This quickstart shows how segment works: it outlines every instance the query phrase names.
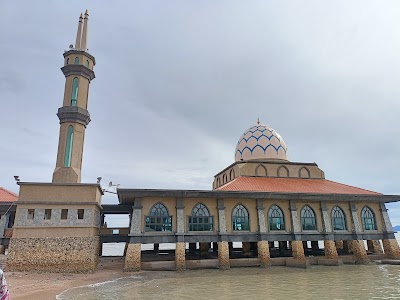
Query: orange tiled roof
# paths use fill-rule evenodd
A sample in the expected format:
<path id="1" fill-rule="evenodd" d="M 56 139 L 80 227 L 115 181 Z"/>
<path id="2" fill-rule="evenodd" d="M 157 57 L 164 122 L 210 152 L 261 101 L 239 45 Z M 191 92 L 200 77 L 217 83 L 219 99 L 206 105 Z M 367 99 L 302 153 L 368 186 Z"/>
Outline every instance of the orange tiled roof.
<path id="1" fill-rule="evenodd" d="M 18 200 L 18 195 L 1 187 L 0 188 L 0 202 L 13 202 Z"/>
<path id="2" fill-rule="evenodd" d="M 343 194 L 366 195 L 382 195 L 379 193 L 375 192 L 347 185 L 324 179 L 310 179 L 288 178 L 249 177 L 241 176 L 216 189 L 218 190 L 225 191 L 245 191 L 264 192 L 287 193 L 299 193 L 322 194 Z"/>

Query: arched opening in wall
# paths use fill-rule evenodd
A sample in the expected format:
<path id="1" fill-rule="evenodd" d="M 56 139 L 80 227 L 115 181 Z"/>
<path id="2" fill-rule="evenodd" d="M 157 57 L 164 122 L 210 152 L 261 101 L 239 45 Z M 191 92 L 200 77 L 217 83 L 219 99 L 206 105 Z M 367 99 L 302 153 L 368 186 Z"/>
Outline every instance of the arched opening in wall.
<path id="1" fill-rule="evenodd" d="M 266 167 L 263 165 L 261 164 L 257 166 L 255 170 L 255 176 L 263 177 L 267 177 L 268 175 Z"/>
<path id="2" fill-rule="evenodd" d="M 86 67 L 89 68 L 90 66 L 89 60 L 86 60 Z"/>
<path id="3" fill-rule="evenodd" d="M 70 64 L 69 63 L 69 58 L 67 58 L 66 61 L 66 65 Z"/>
<path id="4" fill-rule="evenodd" d="M 235 173 L 234 169 L 231 169 L 230 172 L 230 180 L 233 180 L 235 177 Z"/>
<path id="5" fill-rule="evenodd" d="M 303 167 L 301 169 L 300 167 L 299 173 L 299 177 L 302 178 L 310 178 L 310 171 L 307 169 L 309 168 Z"/>
<path id="6" fill-rule="evenodd" d="M 301 220 L 302 230 L 304 231 L 313 230 L 317 230 L 317 225 L 315 213 L 313 209 L 310 206 L 306 205 L 302 208 L 301 213 Z"/>
<path id="7" fill-rule="evenodd" d="M 282 166 L 279 167 L 277 172 L 277 176 L 280 177 L 289 177 L 289 171 L 287 167 L 282 165 Z"/>
<path id="8" fill-rule="evenodd" d="M 334 206 L 332 209 L 332 228 L 334 231 L 347 230 L 346 220 L 344 211 L 338 206 Z"/>
<path id="9" fill-rule="evenodd" d="M 172 216 L 170 216 L 166 206 L 161 203 L 156 203 L 150 210 L 149 215 L 145 216 L 145 232 L 171 232 L 172 230 Z"/>
<path id="10" fill-rule="evenodd" d="M 220 181 L 219 177 L 217 177 L 216 182 L 216 188 L 220 186 Z"/>
<path id="11" fill-rule="evenodd" d="M 79 57 L 75 57 L 74 62 L 74 64 L 79 64 L 80 62 Z"/>
<path id="12" fill-rule="evenodd" d="M 73 80 L 72 85 L 71 102 L 71 106 L 76 106 L 77 104 L 78 95 L 79 89 L 79 78 L 77 77 L 76 76 Z"/>
<path id="13" fill-rule="evenodd" d="M 370 208 L 367 206 L 365 206 L 362 210 L 361 214 L 363 226 L 363 228 L 365 231 L 372 230 L 377 230 L 375 217 L 374 213 L 371 208 Z"/>
<path id="14" fill-rule="evenodd" d="M 64 167 L 71 167 L 72 151 L 73 146 L 74 128 L 72 125 L 70 125 L 67 130 L 67 134 L 65 150 L 64 157 Z"/>
<path id="15" fill-rule="evenodd" d="M 227 183 L 227 175 L 225 174 L 223 174 L 223 184 Z"/>

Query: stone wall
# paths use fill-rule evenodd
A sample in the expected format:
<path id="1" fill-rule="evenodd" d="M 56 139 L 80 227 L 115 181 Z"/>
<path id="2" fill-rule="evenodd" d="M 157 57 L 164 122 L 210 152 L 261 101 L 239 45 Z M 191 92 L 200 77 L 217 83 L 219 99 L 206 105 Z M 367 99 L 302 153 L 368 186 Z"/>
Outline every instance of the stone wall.
<path id="1" fill-rule="evenodd" d="M 10 240 L 9 253 L 6 265 L 6 271 L 24 271 L 47 272 L 85 273 L 94 271 L 98 263 L 99 243 L 99 237 L 52 237 L 50 238 L 13 238 Z"/>

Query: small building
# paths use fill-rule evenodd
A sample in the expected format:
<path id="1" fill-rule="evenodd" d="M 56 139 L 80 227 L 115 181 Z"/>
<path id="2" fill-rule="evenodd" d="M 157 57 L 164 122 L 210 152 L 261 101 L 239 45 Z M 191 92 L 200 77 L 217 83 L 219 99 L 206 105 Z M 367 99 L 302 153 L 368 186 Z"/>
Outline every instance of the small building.
<path id="1" fill-rule="evenodd" d="M 10 239 L 12 235 L 12 227 L 14 223 L 16 208 L 16 202 L 18 199 L 18 195 L 0 186 L 0 246 L 0 254 L 4 254 L 6 249 L 8 247 Z"/>

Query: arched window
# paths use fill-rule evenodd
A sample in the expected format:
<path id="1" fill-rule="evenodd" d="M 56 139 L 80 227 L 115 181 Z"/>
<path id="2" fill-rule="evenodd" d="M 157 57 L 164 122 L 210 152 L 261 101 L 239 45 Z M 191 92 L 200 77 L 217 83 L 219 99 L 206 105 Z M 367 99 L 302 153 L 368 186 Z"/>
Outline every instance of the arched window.
<path id="1" fill-rule="evenodd" d="M 220 181 L 219 176 L 216 181 L 216 186 L 219 187 L 220 185 Z"/>
<path id="2" fill-rule="evenodd" d="M 369 207 L 365 206 L 362 210 L 361 217 L 362 215 L 362 220 L 364 228 L 364 230 L 377 230 L 376 226 L 375 217 L 373 212 Z"/>
<path id="3" fill-rule="evenodd" d="M 340 207 L 336 206 L 332 208 L 332 224 L 333 230 L 345 230 L 347 229 L 345 215 L 343 211 Z"/>
<path id="4" fill-rule="evenodd" d="M 210 216 L 209 211 L 207 207 L 201 203 L 199 203 L 192 209 L 192 213 L 189 217 L 189 231 L 212 231 L 213 229 L 213 218 L 214 217 Z"/>
<path id="5" fill-rule="evenodd" d="M 71 101 L 71 106 L 76 106 L 77 104 L 78 93 L 79 87 L 79 81 L 78 77 L 75 77 L 73 80 L 72 88 Z"/>
<path id="6" fill-rule="evenodd" d="M 232 227 L 234 231 L 249 230 L 250 230 L 249 223 L 249 215 L 248 211 L 243 205 L 239 204 L 235 206 L 232 212 Z"/>
<path id="7" fill-rule="evenodd" d="M 86 60 L 86 67 L 89 68 L 89 64 L 90 66 L 89 61 L 89 60 Z"/>
<path id="8" fill-rule="evenodd" d="M 69 58 L 66 59 L 66 63 L 68 66 L 69 62 Z"/>
<path id="9" fill-rule="evenodd" d="M 233 180 L 235 177 L 235 173 L 234 169 L 231 169 L 230 172 L 230 180 Z"/>
<path id="10" fill-rule="evenodd" d="M 289 171 L 287 167 L 283 165 L 278 168 L 278 172 L 277 172 L 278 177 L 289 177 Z"/>
<path id="11" fill-rule="evenodd" d="M 68 127 L 67 134 L 66 145 L 65 149 L 64 162 L 64 167 L 71 167 L 72 150 L 73 142 L 74 128 L 72 125 Z"/>
<path id="12" fill-rule="evenodd" d="M 159 231 L 163 231 L 161 232 L 167 231 L 171 232 L 172 230 L 172 218 L 169 214 L 167 209 L 163 204 L 159 203 L 155 204 L 150 210 L 149 215 L 145 217 L 146 222 L 145 231 L 148 232 Z"/>
<path id="13" fill-rule="evenodd" d="M 225 174 L 223 174 L 223 184 L 227 183 L 227 175 Z"/>
<path id="14" fill-rule="evenodd" d="M 302 230 L 316 230 L 317 228 L 316 223 L 316 219 L 315 214 L 311 207 L 310 207 L 307 205 L 303 207 L 301 211 L 301 218 Z"/>
<path id="15" fill-rule="evenodd" d="M 276 205 L 272 205 L 274 206 L 271 206 L 268 213 L 269 225 L 269 229 L 272 230 L 285 230 L 284 216 L 282 210 Z"/>
<path id="16" fill-rule="evenodd" d="M 79 57 L 75 57 L 74 64 L 79 64 L 80 62 Z"/>

